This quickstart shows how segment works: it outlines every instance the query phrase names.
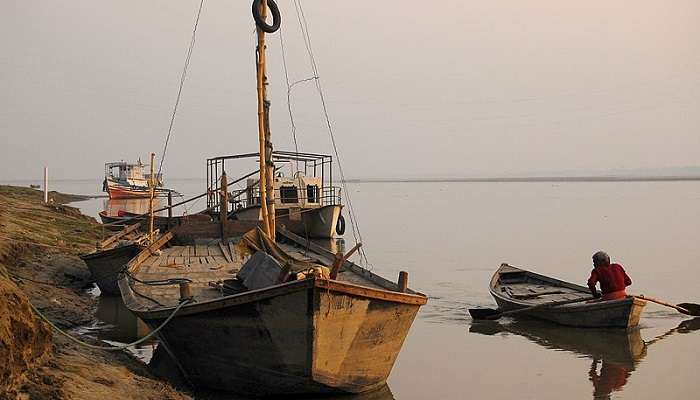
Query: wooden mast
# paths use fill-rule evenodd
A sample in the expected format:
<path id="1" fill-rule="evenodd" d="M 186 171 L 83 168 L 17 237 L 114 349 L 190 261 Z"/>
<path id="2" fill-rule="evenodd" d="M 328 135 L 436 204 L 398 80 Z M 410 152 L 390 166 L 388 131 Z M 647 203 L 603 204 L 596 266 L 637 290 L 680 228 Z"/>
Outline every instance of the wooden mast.
<path id="1" fill-rule="evenodd" d="M 257 68 L 257 89 L 258 111 L 258 122 L 260 165 L 260 181 L 259 181 L 263 227 L 266 233 L 269 237 L 274 239 L 275 235 L 274 179 L 274 165 L 272 161 L 272 148 L 271 135 L 269 127 L 269 102 L 267 98 L 266 56 L 265 33 L 260 27 L 256 25 L 257 37 L 258 38 L 256 64 Z M 260 6 L 260 15 L 263 21 L 267 16 L 267 8 L 266 1 L 264 0 L 259 2 Z"/>
<path id="2" fill-rule="evenodd" d="M 151 152 L 150 155 L 150 165 L 149 188 L 149 242 L 152 243 L 154 242 L 154 204 L 155 182 L 154 171 L 155 157 L 155 153 Z"/>

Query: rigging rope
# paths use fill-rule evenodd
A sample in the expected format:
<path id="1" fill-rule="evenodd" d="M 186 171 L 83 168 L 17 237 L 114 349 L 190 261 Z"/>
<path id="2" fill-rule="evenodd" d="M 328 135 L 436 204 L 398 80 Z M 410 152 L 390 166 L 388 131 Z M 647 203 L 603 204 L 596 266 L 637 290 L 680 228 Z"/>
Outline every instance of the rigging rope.
<path id="1" fill-rule="evenodd" d="M 314 80 L 321 103 L 326 123 L 338 165 L 338 169 L 341 177 L 341 183 L 346 194 L 353 235 L 356 242 L 362 242 L 362 237 L 354 208 L 351 199 L 350 192 L 347 188 L 346 181 L 333 130 L 330 120 L 319 76 L 318 69 L 312 49 L 311 40 L 308 28 L 308 24 L 300 0 L 293 0 L 304 42 L 309 58 L 313 74 L 313 77 L 306 80 Z M 360 260 L 364 259 L 365 263 L 369 266 L 371 265 L 363 248 L 359 248 Z"/>
<path id="2" fill-rule="evenodd" d="M 171 117 L 167 134 L 162 154 L 158 171 L 158 175 L 162 174 L 162 170 L 169 142 L 172 132 L 175 118 L 181 97 L 183 87 L 192 53 L 195 44 L 196 36 L 196 32 L 199 22 L 203 6 L 204 0 L 200 0 L 200 2 L 195 21 L 191 37 L 191 40 L 188 48 L 184 65 L 180 81 L 175 103 Z"/>

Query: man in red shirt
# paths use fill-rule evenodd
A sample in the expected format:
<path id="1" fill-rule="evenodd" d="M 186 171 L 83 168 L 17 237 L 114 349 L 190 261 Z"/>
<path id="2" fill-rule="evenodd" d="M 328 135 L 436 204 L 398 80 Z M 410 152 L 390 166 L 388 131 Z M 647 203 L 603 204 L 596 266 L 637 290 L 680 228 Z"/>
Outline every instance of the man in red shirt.
<path id="1" fill-rule="evenodd" d="M 631 280 L 620 264 L 610 263 L 610 258 L 607 253 L 600 251 L 594 254 L 592 258 L 594 267 L 588 280 L 588 286 L 594 297 L 599 298 L 601 296 L 596 289 L 596 285 L 599 281 L 602 294 L 602 300 L 612 300 L 625 298 L 627 296 L 625 288 L 632 284 Z"/>

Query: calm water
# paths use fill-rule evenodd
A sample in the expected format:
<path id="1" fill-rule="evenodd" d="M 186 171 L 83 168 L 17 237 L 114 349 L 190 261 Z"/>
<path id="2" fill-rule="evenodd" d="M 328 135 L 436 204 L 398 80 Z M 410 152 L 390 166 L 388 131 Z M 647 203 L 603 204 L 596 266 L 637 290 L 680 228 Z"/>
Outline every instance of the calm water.
<path id="1" fill-rule="evenodd" d="M 696 380 L 700 321 L 687 319 L 673 311 L 650 303 L 644 311 L 640 329 L 629 334 L 613 331 L 570 329 L 542 323 L 504 319 L 498 322 L 472 323 L 465 310 L 472 306 L 494 306 L 486 284 L 499 263 L 507 262 L 578 283 L 584 283 L 590 270 L 590 254 L 605 248 L 616 262 L 623 264 L 634 281 L 630 292 L 655 296 L 674 302 L 700 302 L 696 291 L 700 284 L 696 263 L 700 256 L 697 243 L 700 224 L 700 182 L 619 182 L 605 183 L 356 183 L 349 186 L 372 270 L 394 280 L 401 269 L 410 272 L 410 287 L 429 294 L 431 299 L 418 316 L 390 378 L 389 387 L 373 399 L 452 399 L 475 398 L 508 399 L 614 398 L 619 399 L 700 398 L 700 381 Z M 96 193 L 101 188 L 97 182 L 54 182 L 57 190 L 81 193 Z M 204 185 L 196 181 L 170 181 L 172 187 L 188 195 L 202 193 Z M 103 198 L 74 204 L 92 216 L 109 204 Z M 346 242 L 354 241 L 348 228 Z M 118 332 L 123 341 L 129 332 Z"/>

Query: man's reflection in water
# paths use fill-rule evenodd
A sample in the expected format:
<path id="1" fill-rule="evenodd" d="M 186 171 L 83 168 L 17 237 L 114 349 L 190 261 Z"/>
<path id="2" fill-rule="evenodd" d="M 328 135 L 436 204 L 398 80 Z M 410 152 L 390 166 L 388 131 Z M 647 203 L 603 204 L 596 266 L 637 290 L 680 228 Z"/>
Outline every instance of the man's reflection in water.
<path id="1" fill-rule="evenodd" d="M 574 354 L 589 357 L 592 361 L 588 374 L 588 379 L 593 384 L 593 399 L 610 399 L 612 393 L 622 391 L 641 360 L 646 356 L 647 350 L 652 344 L 676 334 L 690 333 L 700 329 L 700 317 L 683 321 L 676 327 L 646 342 L 642 340 L 639 329 L 629 331 L 610 329 L 589 329 L 569 328 L 541 321 L 525 319 L 514 321 L 510 323 L 499 323 L 494 321 L 474 322 L 469 329 L 470 333 L 493 335 L 505 333 L 524 337 L 546 349 L 561 350 Z"/>
<path id="2" fill-rule="evenodd" d="M 633 368 L 629 369 L 623 365 L 612 361 L 601 360 L 594 357 L 589 372 L 589 379 L 592 383 L 594 387 L 593 395 L 594 399 L 609 399 L 612 392 L 621 390 L 627 382 Z M 598 373 L 598 365 L 602 365 Z"/>

